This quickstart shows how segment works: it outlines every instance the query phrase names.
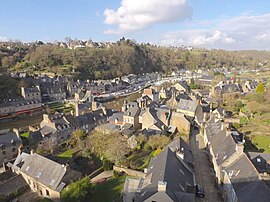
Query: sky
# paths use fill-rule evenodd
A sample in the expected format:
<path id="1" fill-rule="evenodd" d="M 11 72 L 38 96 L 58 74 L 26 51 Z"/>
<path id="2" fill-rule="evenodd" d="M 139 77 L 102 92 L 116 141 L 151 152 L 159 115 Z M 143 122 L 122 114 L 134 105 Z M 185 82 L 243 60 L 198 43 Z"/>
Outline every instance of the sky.
<path id="1" fill-rule="evenodd" d="M 123 37 L 135 40 L 141 42 L 170 46 L 188 46 L 220 49 L 235 50 L 251 49 L 254 50 L 270 50 L 270 1 L 266 0 L 172 0 L 58 0 L 1 0 L 0 5 L 0 41 L 15 40 L 20 40 L 26 42 L 41 40 L 46 42 L 61 41 L 68 37 L 86 40 L 91 39 L 95 41 L 116 41 Z"/>

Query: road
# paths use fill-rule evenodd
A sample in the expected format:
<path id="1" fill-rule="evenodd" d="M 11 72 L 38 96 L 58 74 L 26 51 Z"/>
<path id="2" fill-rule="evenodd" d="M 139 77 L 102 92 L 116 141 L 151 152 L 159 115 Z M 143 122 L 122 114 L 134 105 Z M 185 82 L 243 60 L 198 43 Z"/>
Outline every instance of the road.
<path id="1" fill-rule="evenodd" d="M 199 134 L 198 130 L 194 130 L 191 135 L 190 138 L 190 142 L 193 152 L 195 166 L 195 170 L 196 182 L 204 188 L 206 195 L 204 199 L 196 198 L 196 201 L 215 202 L 223 201 L 221 197 L 220 191 L 218 190 L 218 186 L 216 180 L 212 164 L 209 159 L 207 151 L 203 148 L 201 147 L 203 139 Z M 197 140 L 199 141 L 196 141 L 196 135 L 197 136 Z"/>

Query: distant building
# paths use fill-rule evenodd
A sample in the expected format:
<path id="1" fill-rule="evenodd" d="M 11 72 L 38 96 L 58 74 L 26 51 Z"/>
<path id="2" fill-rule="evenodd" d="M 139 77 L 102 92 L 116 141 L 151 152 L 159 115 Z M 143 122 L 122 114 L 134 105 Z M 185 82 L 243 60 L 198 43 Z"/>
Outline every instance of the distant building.
<path id="1" fill-rule="evenodd" d="M 21 93 L 25 100 L 37 101 L 41 102 L 41 93 L 39 87 L 40 86 L 35 86 L 37 87 L 27 88 L 21 87 Z"/>

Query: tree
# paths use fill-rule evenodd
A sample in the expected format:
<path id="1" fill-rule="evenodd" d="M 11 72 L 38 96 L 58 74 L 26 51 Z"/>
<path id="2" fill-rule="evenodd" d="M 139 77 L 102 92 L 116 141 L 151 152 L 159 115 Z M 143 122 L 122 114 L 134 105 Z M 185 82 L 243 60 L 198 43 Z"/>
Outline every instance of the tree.
<path id="1" fill-rule="evenodd" d="M 73 147 L 78 147 L 80 149 L 84 148 L 83 141 L 85 137 L 85 135 L 84 131 L 80 130 L 76 130 L 72 132 L 72 137 L 70 141 L 70 145 Z"/>
<path id="2" fill-rule="evenodd" d="M 264 84 L 261 82 L 260 82 L 257 87 L 256 89 L 256 93 L 260 94 L 264 94 L 265 92 Z"/>
<path id="3" fill-rule="evenodd" d="M 66 202 L 85 202 L 89 201 L 90 195 L 91 195 L 93 191 L 93 187 L 91 183 L 90 184 L 90 179 L 87 177 L 84 178 L 75 182 L 73 182 L 66 187 L 61 193 L 61 201 Z"/>
<path id="4" fill-rule="evenodd" d="M 170 140 L 170 138 L 164 135 L 156 135 L 154 136 L 150 136 L 148 141 L 147 144 L 153 149 L 151 150 L 162 149 L 168 144 L 169 144 Z"/>

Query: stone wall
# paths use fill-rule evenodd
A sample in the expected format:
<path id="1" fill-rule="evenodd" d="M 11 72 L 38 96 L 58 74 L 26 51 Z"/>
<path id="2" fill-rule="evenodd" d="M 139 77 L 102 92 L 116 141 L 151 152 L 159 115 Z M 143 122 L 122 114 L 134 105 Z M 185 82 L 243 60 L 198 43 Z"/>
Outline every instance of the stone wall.
<path id="1" fill-rule="evenodd" d="M 126 174 L 131 176 L 140 177 L 144 178 L 145 177 L 145 173 L 138 171 L 130 169 L 117 166 L 113 166 L 113 170 L 117 171 L 118 172 L 122 172 L 126 173 Z"/>

